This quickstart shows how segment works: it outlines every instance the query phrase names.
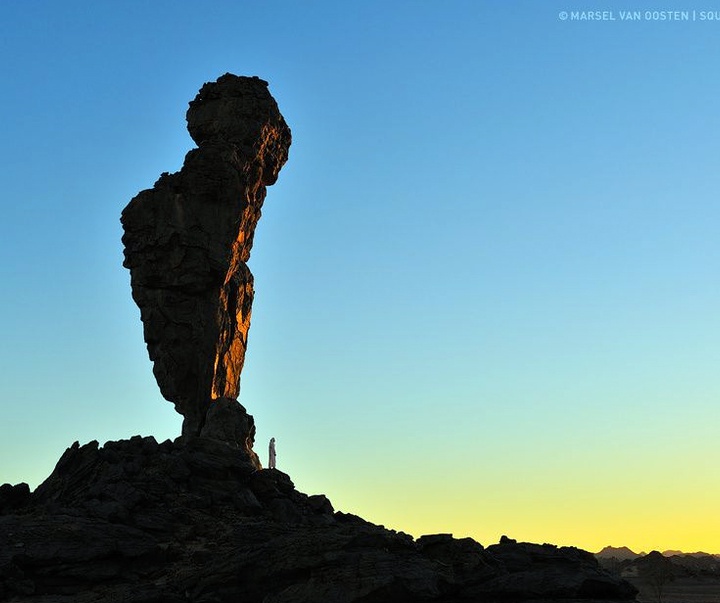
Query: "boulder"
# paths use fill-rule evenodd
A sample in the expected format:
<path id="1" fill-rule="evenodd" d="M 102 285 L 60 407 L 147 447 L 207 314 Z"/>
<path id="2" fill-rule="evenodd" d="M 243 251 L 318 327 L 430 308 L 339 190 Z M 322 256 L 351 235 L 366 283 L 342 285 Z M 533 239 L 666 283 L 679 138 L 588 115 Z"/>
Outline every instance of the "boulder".
<path id="1" fill-rule="evenodd" d="M 7 483 L 0 485 L 0 514 L 7 513 L 20 509 L 26 505 L 30 499 L 30 489 L 27 483 L 22 483 L 15 485 Z"/>
<path id="2" fill-rule="evenodd" d="M 245 457 L 258 469 L 263 468 L 258 456 L 253 449 L 256 430 L 253 417 L 247 413 L 244 407 L 235 400 L 230 398 L 219 398 L 212 401 L 205 416 L 205 421 L 199 435 L 203 438 L 208 438 L 225 442 Z"/>

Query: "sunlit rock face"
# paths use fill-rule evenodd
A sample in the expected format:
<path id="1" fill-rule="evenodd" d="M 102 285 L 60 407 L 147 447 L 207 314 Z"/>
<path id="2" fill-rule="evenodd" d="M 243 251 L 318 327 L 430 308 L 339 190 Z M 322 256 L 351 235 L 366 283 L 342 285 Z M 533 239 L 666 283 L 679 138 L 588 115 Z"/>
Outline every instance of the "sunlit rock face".
<path id="1" fill-rule="evenodd" d="M 140 309 L 148 351 L 161 393 L 184 416 L 183 435 L 200 435 L 207 412 L 214 399 L 237 399 L 246 349 L 253 297 L 253 277 L 247 265 L 267 186 L 274 184 L 287 157 L 292 136 L 264 80 L 227 74 L 214 82 L 205 84 L 187 110 L 188 131 L 198 147 L 187 153 L 182 170 L 173 174 L 163 173 L 152 189 L 141 191 L 122 212 L 124 264 L 130 271 L 133 298 Z"/>

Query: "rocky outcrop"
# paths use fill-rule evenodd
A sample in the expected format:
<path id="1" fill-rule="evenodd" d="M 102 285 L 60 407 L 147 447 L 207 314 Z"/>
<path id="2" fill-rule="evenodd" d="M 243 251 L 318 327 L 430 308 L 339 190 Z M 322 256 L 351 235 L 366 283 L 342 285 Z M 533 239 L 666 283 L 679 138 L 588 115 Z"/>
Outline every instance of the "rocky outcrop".
<path id="1" fill-rule="evenodd" d="M 629 584 L 602 571 L 591 554 L 572 548 L 519 543 L 504 537 L 500 544 L 485 548 L 471 539 L 442 534 L 414 538 L 336 511 L 324 495 L 308 496 L 297 491 L 288 475 L 273 469 L 259 470 L 225 440 L 203 437 L 158 443 L 151 437 L 136 437 L 126 441 L 73 445 L 61 458 L 51 476 L 28 497 L 26 487 L 2 487 L 14 502 L 0 517 L 0 601 L 50 603 L 184 603 L 190 601 L 200 603 L 370 603 L 530 601 L 612 601 L 633 599 L 635 591 Z"/>
<path id="2" fill-rule="evenodd" d="M 264 80 L 227 74 L 203 86 L 187 111 L 188 130 L 198 147 L 187 154 L 181 172 L 162 175 L 152 189 L 141 191 L 123 210 L 121 220 L 124 229 L 125 265 L 130 271 L 133 298 L 140 309 L 146 343 L 160 391 L 184 417 L 183 435 L 195 436 L 203 429 L 206 413 L 214 399 L 237 399 L 247 343 L 253 297 L 253 277 L 247 265 L 267 186 L 274 184 L 287 157 L 292 136 Z"/>

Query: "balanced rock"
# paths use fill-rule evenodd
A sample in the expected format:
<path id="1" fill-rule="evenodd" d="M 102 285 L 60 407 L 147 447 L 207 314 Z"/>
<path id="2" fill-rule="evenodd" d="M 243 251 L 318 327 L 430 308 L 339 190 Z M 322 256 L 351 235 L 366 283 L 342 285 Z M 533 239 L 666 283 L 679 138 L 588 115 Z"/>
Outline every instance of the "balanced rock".
<path id="1" fill-rule="evenodd" d="M 287 156 L 291 134 L 262 80 L 225 75 L 214 84 L 206 84 L 188 110 L 189 131 L 200 147 L 188 153 L 181 172 L 162 176 L 153 189 L 140 192 L 123 212 L 125 264 L 130 270 L 133 296 L 140 308 L 146 341 L 160 390 L 184 416 L 183 437 L 159 443 L 152 437 L 71 446 L 61 457 L 51 475 L 32 493 L 27 484 L 0 485 L 0 602 L 49 603 L 318 603 L 547 603 L 551 601 L 609 603 L 634 600 L 636 589 L 601 569 L 591 554 L 573 548 L 519 543 L 507 538 L 487 548 L 469 538 L 455 539 L 449 534 L 427 535 L 417 539 L 336 510 L 324 494 L 308 496 L 296 489 L 289 475 L 275 469 L 262 469 L 252 447 L 256 426 L 237 398 L 247 338 L 253 289 L 252 277 L 246 265 L 267 185 L 273 184 Z"/>
<path id="2" fill-rule="evenodd" d="M 215 82 L 205 84 L 187 110 L 188 132 L 199 147 L 187 153 L 182 170 L 173 174 L 163 173 L 152 189 L 141 191 L 122 212 L 124 264 L 130 271 L 133 300 L 139 305 L 149 355 L 154 364 L 153 371 L 163 396 L 184 416 L 183 436 L 199 436 L 212 401 L 222 398 L 237 399 L 247 343 L 253 296 L 253 277 L 247 265 L 267 186 L 274 184 L 287 157 L 292 135 L 266 85 L 260 78 L 225 74 Z"/>

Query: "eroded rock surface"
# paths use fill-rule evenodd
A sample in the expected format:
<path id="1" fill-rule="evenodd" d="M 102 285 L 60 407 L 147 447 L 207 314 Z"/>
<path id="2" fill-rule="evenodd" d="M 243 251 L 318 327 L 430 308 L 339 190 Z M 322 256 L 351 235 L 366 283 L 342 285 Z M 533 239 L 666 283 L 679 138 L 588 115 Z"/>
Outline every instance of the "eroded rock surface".
<path id="1" fill-rule="evenodd" d="M 289 476 L 275 469 L 259 470 L 227 442 L 209 437 L 183 438 L 158 444 L 151 436 L 123 441 L 74 445 L 62 456 L 51 476 L 29 496 L 24 486 L 0 488 L 15 501 L 0 512 L 0 601 L 44 603 L 183 603 L 347 603 L 596 602 L 632 600 L 636 591 L 632 586 L 602 570 L 591 554 L 571 547 L 519 543 L 504 537 L 500 544 L 484 547 L 470 538 L 456 539 L 445 533 L 414 538 L 335 510 L 325 495 L 308 496 L 296 490 Z"/>
<path id="2" fill-rule="evenodd" d="M 130 271 L 133 298 L 140 308 L 145 340 L 155 376 L 163 396 L 184 416 L 183 434 L 190 437 L 201 433 L 211 401 L 222 398 L 237 399 L 246 349 L 253 296 L 253 277 L 247 265 L 267 186 L 274 184 L 287 157 L 292 136 L 264 80 L 227 74 L 203 86 L 187 111 L 188 131 L 198 146 L 187 154 L 181 172 L 162 175 L 152 189 L 141 191 L 122 212 L 121 221 L 124 229 L 125 265 Z"/>

